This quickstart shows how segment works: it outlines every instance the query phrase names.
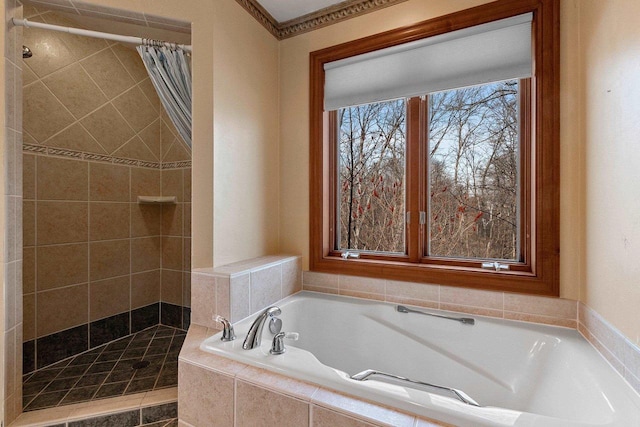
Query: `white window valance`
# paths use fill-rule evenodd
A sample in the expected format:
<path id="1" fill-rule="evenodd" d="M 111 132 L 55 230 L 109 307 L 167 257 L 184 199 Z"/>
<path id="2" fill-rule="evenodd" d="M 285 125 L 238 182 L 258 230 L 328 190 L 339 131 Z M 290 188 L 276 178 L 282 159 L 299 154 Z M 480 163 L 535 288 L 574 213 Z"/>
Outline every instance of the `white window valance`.
<path id="1" fill-rule="evenodd" d="M 406 97 L 417 96 L 439 91 L 517 78 L 526 78 L 532 75 L 531 27 L 532 13 L 521 15 L 467 28 L 331 62 L 324 64 L 325 74 L 324 101 L 326 111 L 352 106 Z"/>

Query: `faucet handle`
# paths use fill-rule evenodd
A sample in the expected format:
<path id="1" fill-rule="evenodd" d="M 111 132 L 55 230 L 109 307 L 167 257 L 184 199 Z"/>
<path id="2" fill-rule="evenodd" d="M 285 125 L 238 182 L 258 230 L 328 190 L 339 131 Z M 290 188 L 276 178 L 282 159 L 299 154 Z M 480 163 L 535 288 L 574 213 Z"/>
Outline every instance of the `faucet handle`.
<path id="1" fill-rule="evenodd" d="M 284 339 L 289 339 L 294 341 L 299 339 L 299 333 L 295 332 L 280 332 L 274 336 L 271 349 L 270 354 L 274 355 L 278 355 L 283 354 L 286 350 L 284 343 Z"/>
<path id="2" fill-rule="evenodd" d="M 213 316 L 213 320 L 219 323 L 222 323 L 223 327 L 223 334 L 221 340 L 226 342 L 235 340 L 236 337 L 234 331 L 233 327 L 229 321 L 223 317 L 218 315 Z"/>

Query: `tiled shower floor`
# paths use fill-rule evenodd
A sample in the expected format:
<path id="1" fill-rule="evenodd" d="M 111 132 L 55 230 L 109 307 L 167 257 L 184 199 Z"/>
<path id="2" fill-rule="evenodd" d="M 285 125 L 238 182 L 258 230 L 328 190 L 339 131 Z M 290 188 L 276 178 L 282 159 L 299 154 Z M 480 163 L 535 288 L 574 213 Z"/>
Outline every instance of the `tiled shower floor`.
<path id="1" fill-rule="evenodd" d="M 23 376 L 23 403 L 24 411 L 29 411 L 117 396 L 177 386 L 177 358 L 186 335 L 186 331 L 159 325 L 109 343 L 29 374 Z M 134 368 L 134 364 L 141 361 L 149 362 L 147 367 Z"/>

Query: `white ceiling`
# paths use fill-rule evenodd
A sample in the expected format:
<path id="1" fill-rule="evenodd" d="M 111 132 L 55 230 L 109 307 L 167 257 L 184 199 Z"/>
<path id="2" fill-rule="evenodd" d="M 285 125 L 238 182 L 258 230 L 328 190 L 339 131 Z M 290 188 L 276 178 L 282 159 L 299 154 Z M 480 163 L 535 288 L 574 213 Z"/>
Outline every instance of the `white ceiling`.
<path id="1" fill-rule="evenodd" d="M 345 0 L 257 0 L 264 9 L 265 9 L 280 23 L 308 14 L 344 1 Z"/>

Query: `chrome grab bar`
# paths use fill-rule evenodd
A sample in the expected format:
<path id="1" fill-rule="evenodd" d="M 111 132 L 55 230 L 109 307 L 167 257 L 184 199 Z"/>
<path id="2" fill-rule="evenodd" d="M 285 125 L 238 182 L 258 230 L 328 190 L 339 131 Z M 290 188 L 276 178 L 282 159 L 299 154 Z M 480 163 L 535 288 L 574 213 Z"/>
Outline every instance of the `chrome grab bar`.
<path id="1" fill-rule="evenodd" d="M 350 377 L 351 379 L 359 381 L 366 381 L 372 376 L 381 376 L 390 378 L 404 382 L 425 386 L 452 393 L 455 397 L 464 403 L 474 406 L 480 407 L 480 405 L 465 393 L 457 389 L 441 386 L 419 381 L 412 380 L 407 378 L 383 372 L 370 369 L 368 369 Z"/>
<path id="2" fill-rule="evenodd" d="M 397 305 L 396 308 L 397 311 L 403 313 L 414 313 L 426 315 L 436 317 L 452 320 L 460 322 L 464 324 L 473 325 L 475 324 L 475 319 L 471 318 L 462 318 L 446 316 L 432 313 L 425 312 L 408 308 L 402 305 Z"/>

